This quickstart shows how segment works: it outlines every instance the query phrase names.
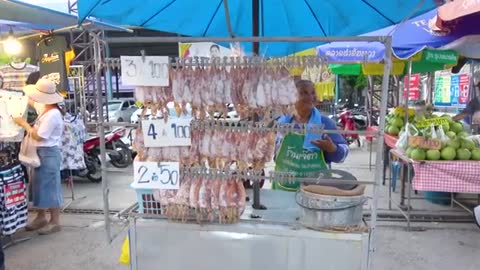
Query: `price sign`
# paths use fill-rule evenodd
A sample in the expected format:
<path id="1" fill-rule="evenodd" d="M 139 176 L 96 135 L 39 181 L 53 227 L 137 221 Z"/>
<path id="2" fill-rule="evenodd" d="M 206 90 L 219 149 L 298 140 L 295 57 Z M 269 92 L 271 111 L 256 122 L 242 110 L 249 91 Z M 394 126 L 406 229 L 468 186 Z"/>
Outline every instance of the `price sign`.
<path id="1" fill-rule="evenodd" d="M 446 125 L 450 122 L 447 119 L 443 118 L 434 118 L 430 119 L 427 119 L 419 121 L 414 125 L 418 128 L 424 128 L 429 127 L 433 124 L 435 126 Z"/>
<path id="2" fill-rule="evenodd" d="M 169 86 L 169 68 L 168 57 L 164 56 L 147 56 L 143 57 L 139 56 L 121 56 L 121 69 L 122 83 L 125 85 L 130 85 L 137 86 L 135 85 L 150 86 Z"/>
<path id="3" fill-rule="evenodd" d="M 6 199 L 5 202 L 5 206 L 8 208 L 17 205 L 26 201 L 25 187 L 23 182 L 21 182 L 17 183 L 7 184 L 5 187 L 5 191 L 4 191 Z"/>
<path id="4" fill-rule="evenodd" d="M 153 120 L 143 120 L 142 123 L 144 139 L 146 147 L 155 147 L 178 146 L 190 146 L 191 144 L 190 128 L 191 118 L 170 118 L 166 123 L 163 119 Z"/>
<path id="5" fill-rule="evenodd" d="M 410 136 L 408 139 L 408 145 L 414 147 L 419 147 L 425 149 L 429 149 L 440 150 L 442 146 L 442 144 L 440 140 L 436 139 L 431 139 L 420 136 Z"/>
<path id="6" fill-rule="evenodd" d="M 130 187 L 137 189 L 179 189 L 179 182 L 180 178 L 179 171 L 179 162 L 144 162 L 134 161 L 134 180 Z"/>

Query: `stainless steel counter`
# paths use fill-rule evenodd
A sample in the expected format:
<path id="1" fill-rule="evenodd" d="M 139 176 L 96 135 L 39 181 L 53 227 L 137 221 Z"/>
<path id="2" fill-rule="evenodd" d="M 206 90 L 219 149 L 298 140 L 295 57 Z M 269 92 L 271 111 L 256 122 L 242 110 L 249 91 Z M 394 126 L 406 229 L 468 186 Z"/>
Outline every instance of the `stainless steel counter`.
<path id="1" fill-rule="evenodd" d="M 249 207 L 245 210 L 240 223 L 231 225 L 209 224 L 205 225 L 173 223 L 163 219 L 132 219 L 130 226 L 130 238 L 132 269 L 148 270 L 152 269 L 184 270 L 188 269 L 199 270 L 222 270 L 226 269 L 237 270 L 255 269 L 270 270 L 324 270 L 328 269 L 339 270 L 366 269 L 368 253 L 369 233 L 334 233 L 314 231 L 304 228 L 297 222 L 298 208 L 294 200 L 294 194 L 282 191 L 262 190 L 262 202 L 267 206 L 268 210 L 255 210 Z M 256 219 L 250 218 L 251 213 L 258 214 L 262 218 Z"/>

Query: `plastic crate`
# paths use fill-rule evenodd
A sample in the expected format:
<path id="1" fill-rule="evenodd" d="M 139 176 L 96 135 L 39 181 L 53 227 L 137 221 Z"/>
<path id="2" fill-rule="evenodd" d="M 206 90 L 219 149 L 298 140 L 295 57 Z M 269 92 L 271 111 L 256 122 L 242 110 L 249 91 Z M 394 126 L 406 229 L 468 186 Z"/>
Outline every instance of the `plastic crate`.
<path id="1" fill-rule="evenodd" d="M 135 189 L 137 195 L 137 199 L 139 207 L 138 208 L 138 212 L 142 214 L 152 214 L 161 215 L 161 207 L 160 202 L 159 202 L 154 198 L 153 194 L 153 190 L 147 189 Z"/>

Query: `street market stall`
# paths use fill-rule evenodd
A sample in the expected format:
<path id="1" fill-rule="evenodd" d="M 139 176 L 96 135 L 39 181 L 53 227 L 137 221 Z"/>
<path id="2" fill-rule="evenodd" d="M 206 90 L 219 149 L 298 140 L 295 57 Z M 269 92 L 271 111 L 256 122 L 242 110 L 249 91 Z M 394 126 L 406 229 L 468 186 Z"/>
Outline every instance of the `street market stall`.
<path id="1" fill-rule="evenodd" d="M 268 180 L 278 183 L 301 181 L 305 184 L 331 184 L 339 180 L 328 176 L 294 176 L 287 171 L 271 173 L 264 177 L 261 172 L 272 158 L 275 146 L 275 133 L 295 131 L 306 135 L 316 133 L 341 133 L 310 124 L 299 129 L 292 124 L 270 125 L 270 112 L 288 110 L 295 100 L 295 91 L 291 77 L 286 67 L 321 64 L 321 60 L 315 57 L 283 58 L 268 64 L 261 58 L 226 58 L 218 62 L 207 59 L 180 59 L 170 60 L 152 56 L 137 57 L 127 56 L 119 60 L 109 59 L 107 65 L 121 65 L 122 72 L 127 76 L 133 62 L 137 68 L 148 68 L 153 61 L 161 61 L 177 69 L 169 69 L 171 81 L 157 77 L 156 82 L 137 79 L 136 97 L 146 108 L 157 111 L 156 119 L 143 120 L 136 132 L 134 146 L 138 153 L 134 166 L 134 186 L 138 195 L 138 204 L 130 214 L 130 251 L 132 268 L 136 269 L 153 267 L 158 260 L 169 261 L 169 266 L 174 269 L 181 269 L 189 265 L 174 259 L 173 254 L 185 254 L 198 245 L 212 246 L 209 252 L 227 253 L 223 261 L 217 261 L 214 268 L 209 261 L 197 266 L 203 269 L 222 269 L 226 262 L 242 260 L 250 255 L 249 247 L 278 241 L 277 249 L 267 249 L 263 255 L 276 261 L 266 266 L 264 260 L 250 259 L 245 262 L 254 267 L 289 267 L 304 259 L 304 269 L 313 269 L 317 263 L 309 259 L 308 252 L 303 252 L 302 257 L 283 256 L 283 252 L 295 247 L 289 242 L 303 238 L 307 246 L 328 250 L 341 247 L 343 253 L 352 253 L 352 260 L 339 264 L 334 256 L 325 254 L 322 264 L 338 267 L 367 269 L 369 254 L 370 230 L 361 221 L 361 210 L 355 214 L 347 214 L 342 218 L 334 217 L 335 211 L 323 217 L 315 217 L 312 199 L 303 198 L 302 191 L 296 194 L 283 191 L 266 190 L 261 192 L 262 201 L 268 209 L 258 210 L 246 205 L 244 199 L 246 192 L 241 180 L 253 181 Z M 222 109 L 224 103 L 234 103 L 241 119 L 252 119 L 251 112 L 255 111 L 260 116 L 260 122 L 244 120 L 237 123 L 207 118 Z M 169 246 L 170 241 L 177 243 L 171 252 L 160 258 L 141 247 L 157 241 Z M 253 88 L 256 92 L 250 93 L 248 84 L 252 77 L 242 77 L 242 72 L 249 75 L 249 70 L 254 71 L 265 81 L 264 87 L 270 83 L 272 88 L 264 93 L 266 88 Z M 353 202 L 345 196 L 346 205 L 337 207 L 354 210 L 362 206 L 366 199 L 360 191 Z M 342 183 L 349 184 L 376 184 L 365 179 L 346 178 Z M 174 100 L 176 104 L 173 115 L 166 105 L 168 100 Z M 159 232 L 169 229 L 169 240 Z M 201 88 L 207 86 L 209 82 L 214 82 L 215 88 Z M 185 241 L 177 238 L 181 236 L 191 235 Z M 233 251 L 235 246 L 246 252 Z M 189 224 L 195 222 L 203 225 L 199 227 Z M 191 256 L 204 256 L 196 251 Z M 331 202 L 322 207 L 334 207 Z M 170 133 L 170 127 L 175 127 L 174 133 Z M 163 170 L 168 177 L 162 177 Z M 161 166 L 161 171 L 157 171 L 157 166 Z M 285 237 L 292 240 L 284 242 Z M 173 116 L 185 114 L 179 118 Z"/>
<path id="2" fill-rule="evenodd" d="M 377 189 L 381 173 L 382 156 L 378 153 L 375 181 L 346 181 L 342 183 L 373 184 L 372 220 L 369 224 L 370 229 L 336 232 L 326 230 L 322 231 L 307 229 L 305 217 L 309 214 L 322 214 L 307 195 L 304 187 L 297 194 L 278 191 L 262 192 L 262 197 L 267 204 L 268 210 L 253 209 L 243 203 L 244 192 L 237 179 L 259 180 L 266 178 L 280 182 L 293 181 L 320 183 L 339 183 L 330 175 L 295 177 L 287 172 L 262 177 L 255 169 L 265 166 L 260 164 L 252 170 L 242 164 L 242 158 L 235 158 L 238 168 L 223 167 L 210 156 L 212 149 L 208 147 L 198 150 L 208 160 L 208 166 L 180 168 L 178 162 L 159 162 L 168 157 L 184 161 L 188 144 L 173 153 L 165 154 L 177 147 L 165 147 L 165 139 L 178 143 L 175 132 L 184 143 L 190 128 L 192 150 L 199 146 L 207 146 L 206 138 L 214 139 L 214 145 L 228 146 L 231 139 L 242 144 L 255 138 L 254 134 L 260 133 L 259 141 L 268 140 L 263 144 L 268 150 L 272 145 L 267 138 L 284 128 L 291 131 L 293 126 L 268 125 L 269 114 L 262 109 L 268 104 L 259 104 L 257 98 L 251 97 L 253 86 L 242 87 L 247 110 L 254 108 L 259 120 L 230 125 L 206 118 L 216 109 L 204 111 L 202 103 L 206 102 L 209 109 L 216 104 L 225 104 L 225 84 L 214 88 L 224 91 L 209 98 L 203 97 L 210 91 L 201 92 L 199 100 L 194 91 L 190 97 L 193 112 L 199 112 L 193 121 L 180 124 L 180 119 L 166 118 L 163 112 L 161 120 L 144 120 L 138 132 L 136 146 L 156 142 L 156 146 L 146 150 L 146 161 L 137 160 L 134 185 L 138 187 L 144 182 L 167 185 L 171 188 L 156 186 L 155 190 L 139 190 L 138 210 L 130 212 L 130 248 L 133 269 L 154 269 L 160 262 L 172 269 L 191 267 L 199 269 L 247 268 L 283 269 L 317 269 L 319 265 L 331 269 L 371 269 L 378 194 Z M 307 2 L 305 10 L 295 5 L 285 9 L 303 16 L 291 16 L 306 19 L 295 22 L 295 27 L 282 26 L 277 17 L 266 17 L 264 25 L 263 15 L 280 14 L 276 8 L 262 5 L 257 0 L 253 6 L 244 1 L 222 1 L 217 5 L 187 1 L 172 3 L 158 9 L 154 15 L 140 7 L 136 10 L 129 7 L 130 3 L 101 3 L 93 1 L 79 1 L 80 20 L 90 15 L 113 21 L 124 20 L 129 24 L 206 38 L 184 37 L 150 38 L 137 38 L 137 42 L 254 42 L 245 46 L 245 50 L 268 56 L 287 55 L 293 51 L 312 47 L 312 43 L 335 40 L 335 38 L 318 37 L 318 29 L 326 36 L 344 34 L 352 29 L 343 26 L 323 29 L 320 19 L 314 11 L 324 9 Z M 180 66 L 186 73 L 199 71 L 210 72 L 219 77 L 198 81 L 194 80 L 185 85 L 195 88 L 204 83 L 221 83 L 240 67 L 248 69 L 266 67 L 282 70 L 288 64 L 280 61 L 270 66 L 262 57 L 219 62 L 202 59 L 193 59 L 185 65 L 180 61 L 150 56 L 134 57 L 128 56 L 121 59 L 122 73 L 127 76 L 141 70 L 140 76 L 130 75 L 138 79 L 138 97 L 157 100 L 152 105 L 159 111 L 165 111 L 165 96 L 172 95 L 177 104 L 176 113 L 188 112 L 188 98 L 178 94 L 178 82 L 187 83 L 187 78 L 177 81 Z M 384 42 L 386 47 L 382 99 L 386 99 L 391 62 L 390 38 L 361 37 L 357 38 L 336 38 L 340 40 L 359 40 Z M 361 18 L 370 13 L 374 20 L 357 19 L 355 25 L 373 29 L 372 21 L 379 20 L 387 25 L 377 9 L 362 5 Z M 192 12 L 198 15 L 200 10 L 211 15 L 208 25 L 192 24 Z M 216 197 L 206 195 L 212 182 L 220 185 L 219 210 L 214 212 Z M 279 78 L 277 87 L 290 87 L 287 93 L 294 91 L 288 72 Z M 302 134 L 314 132 L 339 133 L 306 125 L 297 130 Z M 279 99 L 272 103 L 286 113 L 293 100 L 287 96 L 286 103 Z M 364 199 L 360 195 L 355 205 L 345 205 L 336 210 L 360 209 Z M 248 156 L 251 151 L 247 143 L 245 152 L 230 146 L 224 149 Z M 382 104 L 380 124 L 382 133 L 385 120 L 386 106 Z M 415 13 L 431 9 L 433 4 L 417 6 Z M 246 23 L 252 18 L 239 10 L 253 11 L 253 26 Z M 215 73 L 216 67 L 230 67 L 229 75 L 222 71 Z M 410 13 L 413 6 L 396 5 L 404 11 Z M 398 22 L 405 16 L 397 9 L 393 17 L 398 16 Z M 246 137 L 242 140 L 235 139 L 221 133 Z M 213 253 L 220 255 L 213 260 L 203 260 Z M 337 254 L 349 254 L 349 260 L 342 260 Z M 191 181 L 190 193 L 186 191 L 187 179 Z M 228 154 L 221 152 L 221 156 L 214 155 L 222 161 Z M 105 212 L 108 212 L 108 196 L 105 197 Z M 122 42 L 122 38 L 106 40 L 110 42 Z M 351 6 L 342 5 L 343 11 L 351 10 Z M 102 149 L 102 165 L 106 154 Z M 203 138 L 198 144 L 196 134 Z M 379 136 L 379 143 L 383 145 L 383 137 Z M 193 260 L 183 260 L 184 254 Z M 332 220 L 324 217 L 315 221 Z M 148 181 L 140 176 L 148 174 Z M 191 221 L 185 225 L 177 221 Z M 102 59 L 97 58 L 97 64 L 101 65 Z M 106 227 L 109 234 L 109 223 L 107 219 Z M 199 135 L 212 132 L 212 136 Z M 267 42 L 277 42 L 275 47 Z M 155 68 L 153 73 L 144 71 Z M 159 245 L 163 252 L 156 252 Z M 324 251 L 319 258 L 318 250 Z M 224 12 L 218 10 L 223 4 Z M 193 208 L 186 200 L 194 203 Z M 198 227 L 194 222 L 204 224 Z M 248 80 L 242 79 L 243 86 Z M 305 14 L 313 14 L 308 19 Z M 101 131 L 105 124 L 100 123 Z M 216 37 L 230 35 L 228 38 Z M 103 193 L 108 195 L 108 188 Z"/>

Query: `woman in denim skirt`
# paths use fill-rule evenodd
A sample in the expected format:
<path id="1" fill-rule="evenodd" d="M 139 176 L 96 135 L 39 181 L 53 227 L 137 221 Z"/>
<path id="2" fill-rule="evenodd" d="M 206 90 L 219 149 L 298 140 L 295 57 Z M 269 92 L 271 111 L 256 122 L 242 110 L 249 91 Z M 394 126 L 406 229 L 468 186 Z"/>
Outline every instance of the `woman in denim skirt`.
<path id="1" fill-rule="evenodd" d="M 47 79 L 39 79 L 35 85 L 28 85 L 23 89 L 26 95 L 29 99 L 29 105 L 36 109 L 38 116 L 34 126 L 32 127 L 26 122 L 24 118 L 15 118 L 16 123 L 24 128 L 31 136 L 35 142 L 37 149 L 37 153 L 41 162 L 40 166 L 34 169 L 32 188 L 33 196 L 33 206 L 39 209 L 38 214 L 32 222 L 26 226 L 26 230 L 31 231 L 38 230 L 39 234 L 50 234 L 61 230 L 59 218 L 60 218 L 60 210 L 63 204 L 63 195 L 60 176 L 61 158 L 60 146 L 63 129 L 63 114 L 61 109 L 58 104 L 63 102 L 63 97 L 57 93 L 55 83 Z M 46 213 L 48 209 L 50 213 L 50 218 L 48 221 Z"/>

